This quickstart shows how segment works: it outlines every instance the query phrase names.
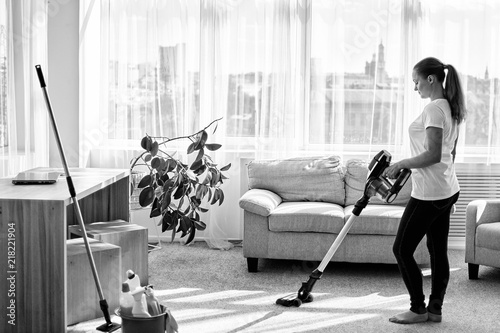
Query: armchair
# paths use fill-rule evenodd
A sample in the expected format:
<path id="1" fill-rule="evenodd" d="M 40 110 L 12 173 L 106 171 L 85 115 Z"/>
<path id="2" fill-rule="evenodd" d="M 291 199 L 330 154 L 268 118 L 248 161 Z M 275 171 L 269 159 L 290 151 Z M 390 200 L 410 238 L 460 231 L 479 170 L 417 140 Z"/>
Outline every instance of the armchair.
<path id="1" fill-rule="evenodd" d="M 481 200 L 475 200 L 469 203 L 466 210 L 466 245 L 465 260 L 468 264 L 469 279 L 478 279 L 479 265 L 491 266 L 500 268 L 500 199 L 483 199 Z"/>

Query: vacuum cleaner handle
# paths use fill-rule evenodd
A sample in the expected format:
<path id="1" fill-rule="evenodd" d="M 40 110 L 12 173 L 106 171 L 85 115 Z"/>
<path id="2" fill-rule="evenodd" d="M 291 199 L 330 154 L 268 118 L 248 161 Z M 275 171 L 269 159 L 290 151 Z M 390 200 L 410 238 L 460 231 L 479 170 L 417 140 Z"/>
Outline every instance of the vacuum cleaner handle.
<path id="1" fill-rule="evenodd" d="M 409 169 L 401 169 L 397 176 L 396 180 L 395 181 L 390 190 L 391 194 L 387 197 L 391 199 L 390 201 L 388 200 L 389 204 L 390 203 L 395 200 L 395 199 L 402 188 L 405 185 L 411 174 L 411 170 Z"/>

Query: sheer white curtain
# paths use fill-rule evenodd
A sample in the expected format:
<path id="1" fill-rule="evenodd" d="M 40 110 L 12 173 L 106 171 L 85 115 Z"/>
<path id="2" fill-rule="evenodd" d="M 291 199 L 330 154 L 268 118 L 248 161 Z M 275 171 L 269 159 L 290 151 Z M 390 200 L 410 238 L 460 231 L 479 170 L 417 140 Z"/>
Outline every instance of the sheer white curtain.
<path id="1" fill-rule="evenodd" d="M 201 4 L 200 57 L 200 117 L 206 120 L 224 117 L 214 138 L 226 148 L 215 152 L 216 160 L 231 161 L 233 166 L 226 174 L 230 177 L 225 187 L 225 202 L 223 207 L 213 207 L 210 211 L 210 223 L 207 229 L 211 246 L 221 248 L 221 241 L 228 238 L 242 238 L 238 200 L 245 185 L 245 158 L 276 158 L 297 154 L 302 143 L 302 129 L 299 125 L 304 116 L 303 110 L 304 90 L 303 52 L 300 46 L 305 28 L 303 17 L 304 10 L 301 6 L 302 1 L 221 1 L 203 0 Z"/>
<path id="2" fill-rule="evenodd" d="M 422 41 L 420 51 L 421 56 L 434 56 L 446 63 L 452 64 L 461 74 L 461 79 L 466 95 L 466 103 L 468 111 L 468 116 L 461 130 L 459 149 L 457 156 L 457 162 L 487 163 L 487 164 L 500 162 L 500 16 L 500 2 L 487 0 L 482 1 L 448 0 L 437 2 L 430 0 L 420 0 L 424 11 L 424 21 L 422 25 Z"/>
<path id="3" fill-rule="evenodd" d="M 21 171 L 39 166 L 48 166 L 48 134 L 50 129 L 45 105 L 34 67 L 38 64 L 47 69 L 47 4 L 44 0 L 35 2 L 28 0 L 13 1 L 5 0 L 0 0 L 0 98 L 0 176 L 12 176 Z"/>
<path id="4" fill-rule="evenodd" d="M 80 142 L 81 150 L 80 164 L 84 166 L 93 165 L 107 165 L 111 167 L 126 167 L 134 154 L 133 149 L 140 148 L 140 140 L 144 135 L 173 137 L 190 134 L 206 123 L 199 119 L 197 77 L 199 65 L 199 1 L 141 1 L 137 0 L 121 1 L 99 1 L 87 0 L 81 2 L 80 61 L 82 65 L 81 94 L 80 108 L 82 117 Z"/>
<path id="5" fill-rule="evenodd" d="M 403 129 L 409 118 L 409 113 L 404 108 L 408 75 L 411 54 L 404 49 L 409 40 L 414 40 L 413 32 L 406 29 L 409 19 L 413 19 L 413 13 L 409 13 L 408 2 L 378 1 L 368 2 L 353 0 L 351 1 L 331 2 L 325 1 L 311 2 L 311 12 L 312 28 L 310 32 L 311 48 L 309 60 L 310 66 L 310 88 L 308 100 L 308 107 L 306 149 L 321 152 L 328 151 L 341 156 L 345 159 L 358 158 L 368 159 L 381 149 L 387 149 L 395 156 L 402 155 L 404 145 L 400 145 L 406 136 Z"/>

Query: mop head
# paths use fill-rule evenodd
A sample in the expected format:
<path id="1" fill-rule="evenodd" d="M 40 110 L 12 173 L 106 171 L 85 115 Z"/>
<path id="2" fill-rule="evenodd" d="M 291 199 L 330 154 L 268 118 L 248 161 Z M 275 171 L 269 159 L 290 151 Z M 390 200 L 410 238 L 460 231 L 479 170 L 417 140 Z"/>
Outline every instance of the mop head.
<path id="1" fill-rule="evenodd" d="M 103 332 L 112 332 L 117 330 L 121 328 L 121 325 L 112 322 L 108 323 L 107 322 L 102 325 L 98 326 L 96 329 Z"/>

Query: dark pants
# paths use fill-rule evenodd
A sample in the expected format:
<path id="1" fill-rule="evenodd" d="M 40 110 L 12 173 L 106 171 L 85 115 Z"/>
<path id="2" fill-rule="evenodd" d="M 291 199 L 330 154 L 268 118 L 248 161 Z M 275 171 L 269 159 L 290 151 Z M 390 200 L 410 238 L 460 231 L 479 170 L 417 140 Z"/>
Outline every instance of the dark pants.
<path id="1" fill-rule="evenodd" d="M 410 294 L 411 310 L 417 313 L 425 310 L 425 297 L 423 291 L 422 273 L 413 256 L 418 245 L 425 235 L 427 236 L 427 245 L 430 255 L 432 282 L 432 288 L 430 298 L 431 302 L 437 302 L 442 304 L 449 279 L 449 265 L 447 253 L 451 206 L 458 200 L 459 192 L 451 197 L 443 200 L 427 201 L 419 200 L 411 197 L 402 216 L 393 248 L 403 280 Z"/>

